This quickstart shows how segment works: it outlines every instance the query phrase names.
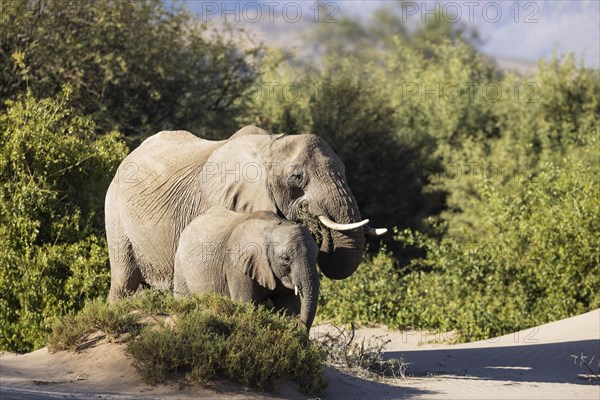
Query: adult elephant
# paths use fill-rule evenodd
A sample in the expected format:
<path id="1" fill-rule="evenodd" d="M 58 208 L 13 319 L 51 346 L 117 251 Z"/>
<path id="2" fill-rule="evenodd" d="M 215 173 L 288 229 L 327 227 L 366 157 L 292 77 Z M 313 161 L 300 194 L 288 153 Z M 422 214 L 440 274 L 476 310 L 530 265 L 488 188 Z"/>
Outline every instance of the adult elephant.
<path id="1" fill-rule="evenodd" d="M 303 323 L 310 329 L 316 313 L 319 291 L 319 279 L 317 271 L 318 247 L 307 228 L 301 225 L 281 219 L 271 212 L 237 213 L 222 207 L 214 207 L 195 219 L 182 231 L 175 257 L 174 272 L 174 291 L 176 296 L 211 292 L 225 295 L 235 300 L 257 303 L 271 300 L 276 310 L 285 310 L 290 316 L 299 316 Z"/>
<path id="2" fill-rule="evenodd" d="M 213 206 L 222 206 L 236 212 L 271 211 L 288 220 L 298 220 L 301 206 L 309 214 L 319 219 L 327 228 L 322 230 L 323 237 L 318 256 L 318 263 L 324 275 L 333 279 L 342 279 L 351 275 L 358 267 L 364 250 L 365 221 L 361 221 L 360 213 L 353 195 L 346 181 L 344 165 L 325 141 L 316 135 L 274 135 L 254 126 L 246 126 L 227 140 L 210 142 L 185 131 L 163 131 L 147 139 L 122 162 L 107 192 L 105 205 L 106 227 L 111 267 L 111 287 L 109 299 L 113 301 L 136 289 L 138 282 L 144 282 L 155 288 L 172 290 L 174 257 L 181 232 L 192 220 Z M 138 276 L 128 271 L 140 271 Z"/>

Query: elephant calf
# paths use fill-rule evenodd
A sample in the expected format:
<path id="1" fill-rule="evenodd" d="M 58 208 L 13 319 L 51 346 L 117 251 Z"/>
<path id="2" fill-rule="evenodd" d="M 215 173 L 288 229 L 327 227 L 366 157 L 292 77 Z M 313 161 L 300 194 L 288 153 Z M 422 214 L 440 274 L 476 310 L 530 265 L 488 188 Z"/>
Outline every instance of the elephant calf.
<path id="1" fill-rule="evenodd" d="M 319 289 L 319 278 L 316 267 L 319 249 L 306 227 L 281 219 L 268 210 L 250 213 L 237 213 L 222 207 L 213 207 L 204 214 L 196 218 L 183 230 L 175 256 L 174 275 L 174 291 L 177 296 L 192 293 L 213 292 L 226 295 L 235 300 L 259 303 L 268 299 L 272 301 L 276 309 L 284 309 L 293 316 L 298 315 L 308 328 L 312 325 L 316 312 Z"/>

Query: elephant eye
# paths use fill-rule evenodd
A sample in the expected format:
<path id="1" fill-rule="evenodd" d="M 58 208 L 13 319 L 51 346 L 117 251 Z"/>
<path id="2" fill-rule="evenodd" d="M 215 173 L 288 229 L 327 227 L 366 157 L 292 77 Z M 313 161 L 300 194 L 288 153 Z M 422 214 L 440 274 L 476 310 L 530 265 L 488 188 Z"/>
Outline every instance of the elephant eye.
<path id="1" fill-rule="evenodd" d="M 303 172 L 301 171 L 295 171 L 289 176 L 288 181 L 289 185 L 292 186 L 297 187 L 301 186 L 304 176 Z"/>
<path id="2" fill-rule="evenodd" d="M 291 262 L 291 258 L 289 254 L 285 253 L 281 255 L 281 257 L 282 261 L 286 264 L 289 264 Z"/>

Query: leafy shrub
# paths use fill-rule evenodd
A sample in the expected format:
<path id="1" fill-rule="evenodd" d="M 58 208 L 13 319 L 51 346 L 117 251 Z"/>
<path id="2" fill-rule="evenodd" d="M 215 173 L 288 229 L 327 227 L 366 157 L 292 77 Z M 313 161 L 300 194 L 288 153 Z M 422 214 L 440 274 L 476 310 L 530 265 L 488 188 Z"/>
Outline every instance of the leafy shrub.
<path id="1" fill-rule="evenodd" d="M 107 307 L 105 300 L 101 299 L 95 299 L 86 303 L 83 309 L 78 312 L 70 312 L 63 316 L 53 318 L 51 332 L 48 341 L 49 350 L 53 352 L 61 350 L 68 350 L 75 351 L 87 341 L 93 335 L 100 331 L 110 339 L 115 340 L 119 338 L 122 334 L 134 332 L 139 328 L 140 315 L 130 312 L 129 308 L 126 309 L 118 305 L 114 307 Z"/>
<path id="2" fill-rule="evenodd" d="M 276 389 L 285 378 L 295 380 L 306 394 L 317 393 L 325 387 L 324 374 L 324 354 L 317 344 L 310 341 L 306 328 L 296 320 L 247 303 L 237 303 L 227 298 L 211 294 L 176 299 L 170 294 L 162 294 L 152 291 L 145 292 L 122 300 L 111 306 L 102 301 L 94 301 L 87 304 L 79 314 L 70 314 L 56 320 L 49 344 L 52 350 L 74 349 L 99 330 L 105 333 L 128 333 L 127 351 L 134 357 L 134 365 L 148 382 L 154 383 L 163 382 L 185 372 L 194 383 L 203 385 L 218 378 L 225 378 L 263 390 Z M 173 323 L 169 323 L 163 318 L 157 318 L 155 314 L 168 316 Z M 143 328 L 139 329 L 139 323 L 149 319 Z"/>
<path id="3" fill-rule="evenodd" d="M 115 133 L 95 138 L 93 121 L 68 107 L 70 91 L 66 89 L 57 98 L 38 101 L 28 94 L 8 103 L 8 108 L 0 119 L 0 348 L 20 352 L 27 351 L 43 345 L 51 317 L 81 308 L 86 300 L 106 293 L 109 285 L 107 250 L 103 232 L 103 202 L 104 194 L 119 162 L 126 154 L 126 148 Z"/>
<path id="4" fill-rule="evenodd" d="M 383 323 L 393 327 L 408 327 L 458 331 L 460 340 L 489 338 L 585 312 L 600 306 L 600 274 L 599 238 L 596 233 L 600 228 L 597 212 L 600 208 L 599 167 L 582 161 L 566 160 L 563 164 L 546 163 L 535 176 L 522 176 L 516 189 L 490 184 L 481 187 L 481 229 L 488 234 L 463 236 L 460 241 L 448 235 L 439 240 L 406 229 L 396 237 L 407 246 L 416 246 L 426 250 L 426 256 L 414 260 L 405 268 L 397 268 L 394 258 L 384 252 L 368 258 L 353 276 L 343 281 L 323 281 L 319 316 L 346 323 L 354 321 Z"/>
<path id="5" fill-rule="evenodd" d="M 221 32 L 195 20 L 182 4 L 167 4 L 160 0 L 121 1 L 103 0 L 76 3 L 65 1 L 28 0 L 3 1 L 0 16 L 0 103 L 15 98 L 28 87 L 37 98 L 54 97 L 65 83 L 73 86 L 74 107 L 95 120 L 97 132 L 104 133 L 116 129 L 133 139 L 143 138 L 164 129 L 185 129 L 204 135 L 228 136 L 239 128 L 232 121 L 245 107 L 241 92 L 254 81 L 257 47 L 245 44 L 238 29 Z M 19 70 L 10 57 L 21 53 L 26 71 Z"/>
<path id="6" fill-rule="evenodd" d="M 321 280 L 318 311 L 317 317 L 321 320 L 328 320 L 338 323 L 348 323 L 353 322 L 365 324 L 372 323 L 390 323 L 395 320 L 397 314 L 403 307 L 404 300 L 403 291 L 404 281 L 397 262 L 391 254 L 382 249 L 376 255 L 365 255 L 363 262 L 355 273 L 347 279 L 340 281 L 325 279 Z"/>
<path id="7" fill-rule="evenodd" d="M 485 203 L 481 202 L 480 189 L 486 180 L 502 186 L 507 190 L 519 191 L 521 184 L 520 177 L 533 174 L 547 162 L 551 162 L 562 168 L 572 168 L 563 159 L 581 159 L 591 163 L 598 163 L 598 153 L 589 150 L 597 149 L 598 126 L 597 122 L 600 117 L 600 100 L 597 94 L 600 90 L 599 72 L 578 66 L 571 54 L 560 58 L 556 57 L 547 62 L 541 61 L 534 76 L 519 77 L 510 74 L 492 83 L 506 90 L 489 111 L 489 121 L 493 121 L 494 133 L 485 140 L 480 134 L 471 138 L 464 136 L 458 144 L 443 153 L 448 172 L 455 172 L 457 176 L 447 173 L 437 180 L 442 188 L 448 192 L 448 210 L 441 215 L 448 223 L 448 233 L 458 239 L 462 230 L 485 235 L 480 219 L 486 212 Z"/>
<path id="8" fill-rule="evenodd" d="M 504 86 L 519 84 L 521 91 L 505 97 L 493 108 L 499 122 L 499 129 L 503 132 L 504 140 L 499 143 L 504 149 L 503 155 L 517 157 L 524 163 L 539 162 L 553 156 L 559 159 L 575 147 L 588 145 L 588 139 L 597 135 L 597 119 L 600 114 L 600 101 L 597 94 L 600 89 L 599 70 L 591 70 L 578 65 L 573 55 L 569 54 L 562 57 L 554 56 L 550 61 L 540 61 L 535 76 L 518 78 L 510 75 L 504 78 Z"/>
<path id="9" fill-rule="evenodd" d="M 322 88 L 318 97 L 313 95 L 309 104 L 311 120 L 311 132 L 324 138 L 338 154 L 346 166 L 347 179 L 363 216 L 368 217 L 375 226 L 398 226 L 423 229 L 422 221 L 425 217 L 439 213 L 443 207 L 446 194 L 433 188 L 427 189 L 429 175 L 439 169 L 439 160 L 432 155 L 434 148 L 430 137 L 425 135 L 418 136 L 408 131 L 400 132 L 397 117 L 398 109 L 394 107 L 382 85 L 385 78 L 378 74 L 375 65 L 367 65 L 360 69 L 355 68 L 356 60 L 331 60 L 332 64 L 320 76 Z M 376 247 L 379 241 L 374 241 L 371 247 Z"/>
<path id="10" fill-rule="evenodd" d="M 408 286 L 413 294 L 408 300 L 419 318 L 409 317 L 416 326 L 431 326 L 446 330 L 458 328 L 464 336 L 480 338 L 506 333 L 578 314 L 600 306 L 599 278 L 600 257 L 597 251 L 600 241 L 595 233 L 600 228 L 597 213 L 600 208 L 600 192 L 598 184 L 599 166 L 568 159 L 562 164 L 545 163 L 534 177 L 522 177 L 519 187 L 507 189 L 487 185 L 482 188 L 481 208 L 487 211 L 481 217 L 486 236 L 466 236 L 464 240 L 457 242 L 448 237 L 439 243 L 431 242 L 425 244 L 429 254 L 424 264 L 433 267 L 433 274 L 420 273 Z M 441 297 L 447 301 L 436 303 L 437 312 L 431 312 L 429 303 L 436 297 Z M 436 295 L 427 294 L 426 290 L 441 292 Z"/>

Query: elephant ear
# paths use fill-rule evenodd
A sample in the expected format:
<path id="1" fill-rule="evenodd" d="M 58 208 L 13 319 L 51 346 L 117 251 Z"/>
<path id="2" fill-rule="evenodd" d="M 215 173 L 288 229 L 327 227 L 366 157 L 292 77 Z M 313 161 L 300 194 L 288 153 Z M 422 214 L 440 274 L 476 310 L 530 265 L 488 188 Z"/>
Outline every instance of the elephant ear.
<path id="1" fill-rule="evenodd" d="M 250 277 L 262 286 L 274 291 L 276 285 L 275 276 L 270 266 L 266 246 L 264 240 L 257 241 L 247 240 L 248 233 L 246 229 L 241 228 L 231 237 L 234 248 L 233 251 L 233 256 L 235 268 L 240 272 Z M 240 232 L 246 236 L 246 240 L 236 240 L 236 238 L 242 239 Z"/>

